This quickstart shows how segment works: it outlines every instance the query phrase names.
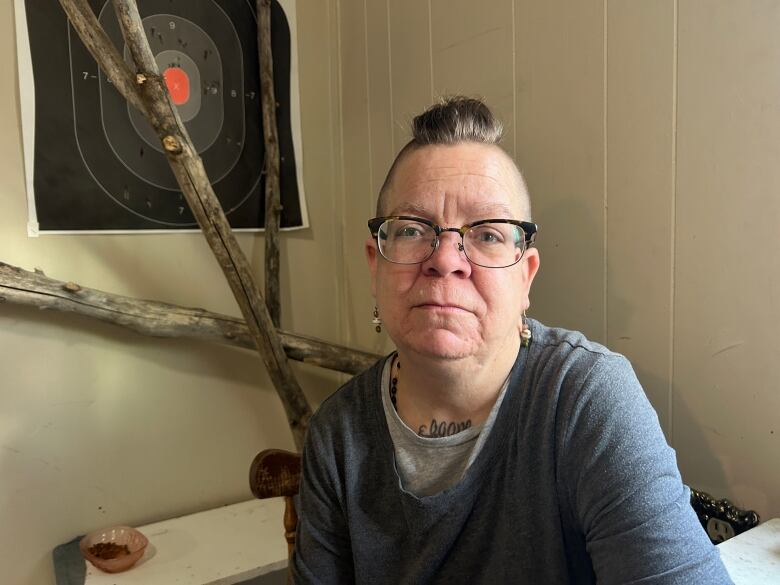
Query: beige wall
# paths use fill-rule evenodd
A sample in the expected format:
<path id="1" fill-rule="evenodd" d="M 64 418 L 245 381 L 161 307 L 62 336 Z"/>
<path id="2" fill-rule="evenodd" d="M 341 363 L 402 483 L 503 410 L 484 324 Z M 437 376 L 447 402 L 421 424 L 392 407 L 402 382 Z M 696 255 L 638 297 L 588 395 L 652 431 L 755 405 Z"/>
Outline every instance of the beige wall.
<path id="1" fill-rule="evenodd" d="M 395 151 L 404 143 L 409 119 L 440 93 L 482 94 L 508 124 L 505 145 L 526 172 L 540 229 L 542 268 L 532 295 L 532 315 L 549 324 L 578 329 L 630 357 L 676 451 L 686 482 L 770 516 L 780 516 L 780 470 L 777 465 L 780 363 L 777 327 L 780 322 L 780 167 L 775 162 L 780 152 L 780 3 L 770 0 L 582 0 L 496 0 L 480 3 L 459 0 L 298 0 L 304 177 L 312 228 L 283 236 L 283 325 L 293 330 L 375 351 L 391 347 L 370 325 L 372 302 L 362 249 L 376 193 Z M 115 522 L 140 523 L 249 498 L 245 477 L 250 459 L 262 447 L 292 445 L 282 410 L 256 358 L 248 352 L 198 343 L 152 340 L 73 316 L 44 314 L 6 304 L 0 307 L 0 519 L 0 563 L 7 581 L 24 585 L 51 583 L 50 549 L 80 532 Z M 17 86 L 4 82 L 0 96 L 0 260 L 110 291 L 233 313 L 238 309 L 199 235 L 27 238 Z M 16 78 L 11 2 L 0 2 L 0 74 L 7 80 Z M 296 367 L 315 403 L 335 388 L 342 378 L 311 368 Z M 262 238 L 242 234 L 240 242 L 255 265 L 262 265 Z"/>
<path id="2" fill-rule="evenodd" d="M 283 410 L 258 358 L 252 352 L 202 343 L 155 340 L 74 316 L 40 312 L 0 303 L 0 582 L 16 585 L 53 584 L 50 549 L 85 531 L 117 523 L 139 524 L 251 498 L 247 481 L 249 465 L 256 451 L 269 447 L 293 448 Z M 28 239 L 20 127 L 12 1 L 0 1 L 0 168 L 0 261 L 30 269 L 40 267 L 50 276 L 109 291 L 236 314 L 239 310 L 201 235 L 93 236 L 50 236 Z M 337 39 L 337 21 L 331 2 L 298 0 L 305 182 L 312 229 L 283 235 L 282 320 L 285 328 L 335 341 L 342 341 L 341 231 L 338 220 L 340 168 Z M 295 368 L 310 397 L 317 402 L 338 386 L 340 378 L 315 368 L 299 366 Z M 262 272 L 263 239 L 249 234 L 238 237 L 251 262 Z"/>
<path id="3" fill-rule="evenodd" d="M 690 484 L 759 511 L 765 517 L 780 516 L 780 423 L 780 337 L 775 333 L 780 325 L 780 82 L 780 2 L 713 0 L 496 0 L 478 3 L 466 0 L 340 0 L 340 24 L 345 224 L 361 228 L 373 211 L 375 195 L 394 152 L 406 141 L 409 118 L 443 92 L 484 96 L 507 123 L 505 145 L 527 176 L 540 229 L 541 270 L 533 289 L 531 314 L 549 324 L 578 329 L 630 357 L 676 453 L 685 479 Z M 356 343 L 381 346 L 365 323 L 372 308 L 361 259 L 354 251 L 365 240 L 364 232 L 345 233 L 346 287 L 354 301 L 346 306 L 347 336 Z"/>

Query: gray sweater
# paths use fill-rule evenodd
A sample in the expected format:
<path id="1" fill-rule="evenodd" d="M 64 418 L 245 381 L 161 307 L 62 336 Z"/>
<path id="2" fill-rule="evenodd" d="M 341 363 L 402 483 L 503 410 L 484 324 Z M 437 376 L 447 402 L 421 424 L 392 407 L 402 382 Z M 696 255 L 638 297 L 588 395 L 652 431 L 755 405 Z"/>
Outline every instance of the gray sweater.
<path id="1" fill-rule="evenodd" d="M 646 585 L 731 583 L 715 547 L 710 543 L 689 504 L 689 490 L 682 484 L 673 450 L 666 443 L 656 417 L 626 359 L 584 338 L 581 334 L 547 327 L 532 321 L 533 343 L 529 349 L 521 349 L 493 427 L 479 455 L 458 483 L 439 493 L 419 498 L 403 489 L 395 468 L 392 443 L 381 403 L 382 361 L 349 382 L 325 402 L 312 419 L 304 451 L 300 517 L 293 569 L 296 583 L 357 583 L 376 584 L 449 583 L 610 584 L 641 583 Z"/>

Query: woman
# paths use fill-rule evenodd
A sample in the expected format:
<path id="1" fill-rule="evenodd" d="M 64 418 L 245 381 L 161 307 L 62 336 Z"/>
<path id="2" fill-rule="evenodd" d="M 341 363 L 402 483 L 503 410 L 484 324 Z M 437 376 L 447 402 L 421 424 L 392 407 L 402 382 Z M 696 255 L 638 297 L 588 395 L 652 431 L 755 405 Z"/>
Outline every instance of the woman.
<path id="1" fill-rule="evenodd" d="M 412 141 L 398 154 L 382 189 L 366 248 L 378 314 L 398 350 L 328 398 L 313 419 L 305 447 L 300 519 L 293 573 L 300 583 L 596 583 L 731 583 L 717 554 L 699 525 L 655 415 L 626 360 L 577 333 L 549 328 L 524 317 L 539 260 L 526 185 L 510 157 L 498 145 L 502 128 L 482 101 L 452 97 L 415 118 Z"/>

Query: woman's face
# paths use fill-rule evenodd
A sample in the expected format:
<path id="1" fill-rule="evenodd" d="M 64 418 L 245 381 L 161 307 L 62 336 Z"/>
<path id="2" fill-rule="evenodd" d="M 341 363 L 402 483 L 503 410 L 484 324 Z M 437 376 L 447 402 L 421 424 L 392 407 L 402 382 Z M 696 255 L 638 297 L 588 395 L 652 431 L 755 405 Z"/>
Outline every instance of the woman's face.
<path id="1" fill-rule="evenodd" d="M 490 362 L 503 352 L 517 353 L 522 312 L 529 304 L 528 293 L 539 263 L 537 249 L 528 249 L 519 264 L 505 268 L 488 268 L 472 265 L 458 248 L 460 237 L 457 233 L 448 232 L 441 235 L 439 247 L 427 261 L 414 265 L 393 264 L 381 257 L 372 238 L 367 242 L 366 247 L 372 280 L 372 289 L 385 329 L 402 354 L 410 351 L 435 359 L 475 358 L 484 363 Z M 519 190 L 523 188 L 512 162 L 499 147 L 483 144 L 465 143 L 456 145 L 427 146 L 411 152 L 398 164 L 385 200 L 385 215 L 411 215 L 426 218 L 444 227 L 458 227 L 481 219 L 498 218 L 525 220 L 523 198 Z"/>

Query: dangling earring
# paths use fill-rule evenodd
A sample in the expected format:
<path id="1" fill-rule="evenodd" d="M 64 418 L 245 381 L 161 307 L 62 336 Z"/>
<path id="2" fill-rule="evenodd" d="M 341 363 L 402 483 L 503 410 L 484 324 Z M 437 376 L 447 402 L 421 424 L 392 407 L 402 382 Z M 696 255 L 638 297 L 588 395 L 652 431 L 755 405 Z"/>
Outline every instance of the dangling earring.
<path id="1" fill-rule="evenodd" d="M 521 347 L 529 347 L 531 343 L 532 339 L 532 332 L 528 324 L 526 314 L 524 309 L 522 317 L 522 323 L 520 337 L 521 335 Z"/>
<path id="2" fill-rule="evenodd" d="M 375 325 L 375 332 L 380 333 L 382 329 L 381 330 L 382 321 L 379 315 L 379 312 L 377 307 L 375 306 L 373 313 L 373 315 L 372 324 Z"/>

